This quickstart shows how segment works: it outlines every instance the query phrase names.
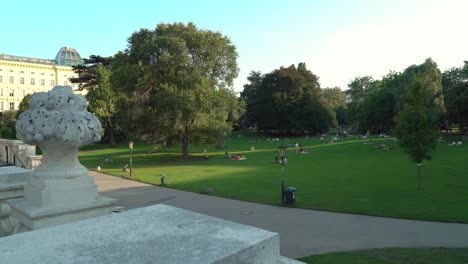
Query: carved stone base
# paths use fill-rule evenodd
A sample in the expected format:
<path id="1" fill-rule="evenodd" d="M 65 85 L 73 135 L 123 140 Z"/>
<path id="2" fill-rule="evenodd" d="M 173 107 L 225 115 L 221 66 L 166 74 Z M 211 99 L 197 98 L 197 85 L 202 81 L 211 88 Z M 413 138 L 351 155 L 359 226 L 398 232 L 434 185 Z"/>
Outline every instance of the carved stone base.
<path id="1" fill-rule="evenodd" d="M 95 200 L 83 204 L 66 207 L 49 207 L 45 208 L 37 207 L 28 202 L 25 198 L 21 198 L 8 200 L 8 204 L 12 207 L 11 215 L 20 221 L 24 230 L 35 230 L 43 228 L 81 220 L 106 215 L 111 213 L 111 210 L 116 201 L 114 199 L 102 196 L 98 196 Z"/>
<path id="2" fill-rule="evenodd" d="M 94 178 L 90 176 L 84 176 L 62 179 L 55 179 L 36 177 L 34 173 L 28 179 L 24 189 L 24 198 L 11 199 L 6 202 L 11 206 L 11 215 L 16 218 L 21 222 L 25 229 L 34 230 L 56 225 L 104 215 L 111 213 L 111 209 L 116 201 L 110 198 L 98 195 L 97 185 L 94 184 Z"/>

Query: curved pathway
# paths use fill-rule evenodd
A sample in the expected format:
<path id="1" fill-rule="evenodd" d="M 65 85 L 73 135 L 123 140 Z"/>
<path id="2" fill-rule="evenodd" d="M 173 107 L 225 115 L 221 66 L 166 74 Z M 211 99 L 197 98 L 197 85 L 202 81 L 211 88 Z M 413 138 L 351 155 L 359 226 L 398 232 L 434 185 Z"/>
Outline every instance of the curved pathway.
<path id="1" fill-rule="evenodd" d="M 162 203 L 239 223 L 253 226 L 275 232 L 280 233 L 281 255 L 294 258 L 321 253 L 369 248 L 394 247 L 468 247 L 468 224 L 456 224 L 397 219 L 328 212 L 280 207 L 227 199 L 159 187 L 90 171 L 90 173 L 95 179 L 101 193 L 118 200 L 117 205 L 129 209 Z"/>

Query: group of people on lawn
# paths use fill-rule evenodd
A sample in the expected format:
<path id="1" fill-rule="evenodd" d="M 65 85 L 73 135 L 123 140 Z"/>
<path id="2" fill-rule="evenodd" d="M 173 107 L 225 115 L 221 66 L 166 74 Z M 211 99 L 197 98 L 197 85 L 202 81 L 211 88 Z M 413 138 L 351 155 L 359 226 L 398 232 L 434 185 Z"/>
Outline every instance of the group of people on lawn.
<path id="1" fill-rule="evenodd" d="M 231 155 L 227 152 L 225 152 L 224 157 L 225 159 L 240 160 L 245 160 L 246 158 L 244 153 L 243 155 L 243 153 L 239 155 L 240 154 L 235 154 Z"/>

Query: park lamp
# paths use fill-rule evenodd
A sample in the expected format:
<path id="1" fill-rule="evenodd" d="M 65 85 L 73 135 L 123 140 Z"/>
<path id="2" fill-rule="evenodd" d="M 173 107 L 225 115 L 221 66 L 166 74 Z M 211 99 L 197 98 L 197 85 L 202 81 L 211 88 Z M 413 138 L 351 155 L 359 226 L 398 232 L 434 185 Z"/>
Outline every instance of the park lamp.
<path id="1" fill-rule="evenodd" d="M 130 150 L 130 178 L 132 178 L 133 165 L 132 158 L 133 154 L 132 156 L 134 142 L 131 140 L 128 145 Z"/>
<path id="2" fill-rule="evenodd" d="M 286 154 L 286 147 L 283 145 L 282 145 L 278 147 L 279 154 L 281 161 L 281 198 L 283 205 L 285 202 L 285 196 L 284 189 L 285 191 L 284 182 L 284 166 Z"/>
<path id="3" fill-rule="evenodd" d="M 281 160 L 284 160 L 286 156 L 286 147 L 282 145 L 278 147 L 279 155 Z"/>

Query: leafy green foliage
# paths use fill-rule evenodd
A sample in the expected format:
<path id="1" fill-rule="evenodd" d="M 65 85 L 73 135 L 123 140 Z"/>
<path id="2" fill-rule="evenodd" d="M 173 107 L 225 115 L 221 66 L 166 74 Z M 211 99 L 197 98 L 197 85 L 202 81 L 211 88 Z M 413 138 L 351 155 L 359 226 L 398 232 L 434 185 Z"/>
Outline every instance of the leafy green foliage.
<path id="1" fill-rule="evenodd" d="M 317 76 L 307 69 L 305 63 L 299 63 L 297 69 L 294 64 L 286 68 L 282 67 L 260 77 L 260 73 L 253 72 L 249 78 L 250 83 L 244 87 L 244 91 L 242 95 L 246 98 L 249 112 L 246 114 L 256 121 L 249 122 L 258 124 L 259 129 L 267 131 L 275 131 L 288 132 L 297 131 L 302 132 L 307 131 L 312 132 L 327 131 L 329 126 L 331 126 L 335 120 L 331 109 L 321 96 L 321 92 Z"/>
<path id="2" fill-rule="evenodd" d="M 378 81 L 376 81 L 370 76 L 365 76 L 363 77 L 357 77 L 351 81 L 348 85 L 349 89 L 345 91 L 349 97 L 351 101 L 348 105 L 350 112 L 351 119 L 355 121 L 354 127 L 359 127 L 361 132 L 365 132 L 368 128 L 362 123 L 365 123 L 367 113 L 364 109 L 364 104 L 366 96 L 372 91 L 374 91 L 378 85 Z"/>
<path id="3" fill-rule="evenodd" d="M 16 122 L 16 118 L 17 114 L 16 111 L 10 110 L 6 111 L 1 112 L 1 119 L 0 124 L 1 134 L 2 138 L 13 139 L 17 138 L 16 137 L 16 127 L 15 129 Z"/>
<path id="4" fill-rule="evenodd" d="M 459 68 L 453 68 L 446 71 L 443 74 L 442 82 L 444 98 L 446 103 L 447 113 L 447 118 L 450 123 L 458 123 L 461 131 L 465 132 L 468 131 L 468 63 L 466 60 L 464 66 Z"/>
<path id="5" fill-rule="evenodd" d="M 421 80 L 415 80 L 413 84 L 407 87 L 405 95 L 403 100 L 404 104 L 403 110 L 399 112 L 396 118 L 396 122 L 395 133 L 400 142 L 401 145 L 409 155 L 414 162 L 419 163 L 426 159 L 431 159 L 431 154 L 435 147 L 438 134 L 437 133 L 437 115 L 438 113 L 432 104 L 432 99 L 433 95 L 425 87 Z"/>
<path id="6" fill-rule="evenodd" d="M 86 98 L 89 103 L 88 107 L 89 111 L 98 117 L 105 130 L 105 133 L 109 134 L 109 139 L 111 144 L 115 145 L 114 132 L 115 128 L 113 122 L 113 118 L 117 111 L 116 107 L 117 103 L 117 96 L 114 91 L 110 82 L 110 78 L 111 72 L 107 69 L 100 63 L 96 64 L 95 79 L 95 85 L 87 85 L 87 91 Z"/>
<path id="7" fill-rule="evenodd" d="M 409 156 L 411 160 L 418 164 L 418 189 L 421 189 L 421 179 L 420 168 L 422 160 L 430 160 L 435 147 L 438 134 L 437 128 L 443 114 L 443 107 L 442 86 L 441 82 L 442 76 L 435 63 L 428 58 L 424 63 L 418 66 L 411 66 L 404 71 L 403 76 L 407 78 L 408 86 L 405 87 L 404 94 L 401 99 L 404 108 L 398 113 L 395 119 L 396 121 L 395 133 L 401 145 Z"/>
<path id="8" fill-rule="evenodd" d="M 135 137 L 140 136 L 152 141 L 177 141 L 181 143 L 183 160 L 188 158 L 188 147 L 191 142 L 206 142 L 211 141 L 220 144 L 219 135 L 227 135 L 243 111 L 243 103 L 237 99 L 232 89 L 232 83 L 238 72 L 235 46 L 231 44 L 229 38 L 220 33 L 207 30 L 200 30 L 192 23 L 185 24 L 181 23 L 166 24 L 162 23 L 157 26 L 155 30 L 142 29 L 132 34 L 129 39 L 128 49 L 116 55 L 113 64 L 113 75 L 112 82 L 123 95 L 122 108 L 126 110 L 120 120 L 126 120 L 125 126 Z"/>
<path id="9" fill-rule="evenodd" d="M 443 99 L 441 91 L 442 87 L 441 80 L 442 76 L 435 63 L 429 59 L 419 66 L 411 66 L 402 74 L 407 77 L 409 85 L 405 87 L 404 94 L 401 99 L 403 104 L 403 108 L 396 117 L 396 122 L 395 133 L 401 145 L 409 155 L 414 162 L 419 163 L 427 159 L 431 159 L 431 154 L 435 148 L 437 136 L 437 129 L 440 118 L 443 113 Z"/>
<path id="10" fill-rule="evenodd" d="M 74 77 L 70 78 L 70 82 L 79 84 L 79 90 L 86 90 L 90 88 L 94 87 L 99 84 L 96 79 L 97 73 L 96 74 L 98 64 L 103 65 L 107 69 L 109 69 L 112 62 L 112 57 L 102 57 L 98 55 L 92 55 L 88 58 L 83 58 L 84 63 L 78 65 L 72 66 L 75 73 L 77 73 L 78 77 Z"/>
<path id="11" fill-rule="evenodd" d="M 19 115 L 24 112 L 28 110 L 29 110 L 29 102 L 32 95 L 33 94 L 27 94 L 22 100 L 19 105 L 18 110 L 16 113 L 16 119 L 18 119 Z"/>

